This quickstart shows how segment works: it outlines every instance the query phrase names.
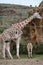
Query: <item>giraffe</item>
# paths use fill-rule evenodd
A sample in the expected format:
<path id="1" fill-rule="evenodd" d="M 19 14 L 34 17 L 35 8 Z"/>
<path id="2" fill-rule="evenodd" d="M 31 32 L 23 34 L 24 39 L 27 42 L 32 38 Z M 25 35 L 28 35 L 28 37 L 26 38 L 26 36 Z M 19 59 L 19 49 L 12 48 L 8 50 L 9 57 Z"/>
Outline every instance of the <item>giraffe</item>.
<path id="1" fill-rule="evenodd" d="M 21 37 L 22 33 L 23 33 L 22 30 L 25 26 L 35 18 L 41 19 L 41 17 L 37 11 L 36 13 L 35 13 L 31 16 L 25 20 L 21 22 L 13 24 L 9 29 L 4 30 L 2 34 L 1 35 L 2 38 L 1 38 L 3 42 L 2 57 L 5 59 L 6 58 L 5 54 L 5 50 L 7 50 L 8 54 L 9 55 L 12 60 L 13 58 L 10 52 L 10 44 L 11 40 L 16 39 L 16 47 L 17 51 L 16 54 L 19 59 L 19 49 Z"/>

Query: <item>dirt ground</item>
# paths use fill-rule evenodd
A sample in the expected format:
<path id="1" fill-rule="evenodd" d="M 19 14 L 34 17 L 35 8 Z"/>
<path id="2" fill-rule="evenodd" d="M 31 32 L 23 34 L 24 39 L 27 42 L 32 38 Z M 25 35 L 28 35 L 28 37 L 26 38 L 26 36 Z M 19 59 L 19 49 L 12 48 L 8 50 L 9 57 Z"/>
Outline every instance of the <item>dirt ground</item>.
<path id="1" fill-rule="evenodd" d="M 9 60 L 5 60 L 1 59 L 3 60 L 0 59 L 0 65 L 43 65 L 43 59 L 19 59 Z"/>

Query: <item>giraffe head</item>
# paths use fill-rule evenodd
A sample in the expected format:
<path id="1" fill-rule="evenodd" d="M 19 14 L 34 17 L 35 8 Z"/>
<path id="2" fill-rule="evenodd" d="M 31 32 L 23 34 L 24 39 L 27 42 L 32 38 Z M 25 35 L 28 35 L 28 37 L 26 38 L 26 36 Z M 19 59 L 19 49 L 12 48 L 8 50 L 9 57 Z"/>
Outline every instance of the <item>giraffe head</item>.
<path id="1" fill-rule="evenodd" d="M 13 34 L 11 35 L 11 39 L 16 39 L 20 37 L 21 37 L 22 32 L 21 29 L 15 28 L 17 29 L 13 29 Z"/>
<path id="2" fill-rule="evenodd" d="M 41 19 L 41 17 L 39 13 L 37 12 L 36 11 L 33 15 L 34 18 Z"/>
<path id="3" fill-rule="evenodd" d="M 22 31 L 19 29 L 15 31 L 15 37 L 17 40 L 17 38 L 21 37 Z"/>

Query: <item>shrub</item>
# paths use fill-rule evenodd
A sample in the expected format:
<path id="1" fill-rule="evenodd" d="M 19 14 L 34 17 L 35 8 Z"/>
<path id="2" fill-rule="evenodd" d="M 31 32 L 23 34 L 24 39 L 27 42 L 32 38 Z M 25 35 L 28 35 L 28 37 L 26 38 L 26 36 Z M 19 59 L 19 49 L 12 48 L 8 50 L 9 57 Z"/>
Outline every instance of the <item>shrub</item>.
<path id="1" fill-rule="evenodd" d="M 43 44 L 38 44 L 40 45 L 33 45 L 33 54 L 43 54 Z M 25 43 L 24 45 L 22 40 L 22 43 L 20 45 L 20 54 L 27 54 L 27 47 Z M 10 52 L 13 52 L 13 55 L 16 54 L 16 45 L 14 45 L 12 51 Z"/>
<path id="2" fill-rule="evenodd" d="M 40 45 L 34 45 L 33 48 L 33 53 L 38 54 L 43 54 L 43 44 L 38 44 Z"/>
<path id="3" fill-rule="evenodd" d="M 2 24 L 2 27 L 0 27 L 0 33 L 1 33 L 6 29 L 10 27 L 10 25 L 7 25 L 9 24 L 4 21 Z"/>
<path id="4" fill-rule="evenodd" d="M 3 27 L 1 28 L 0 29 L 0 33 L 2 33 L 3 32 L 5 28 Z"/>

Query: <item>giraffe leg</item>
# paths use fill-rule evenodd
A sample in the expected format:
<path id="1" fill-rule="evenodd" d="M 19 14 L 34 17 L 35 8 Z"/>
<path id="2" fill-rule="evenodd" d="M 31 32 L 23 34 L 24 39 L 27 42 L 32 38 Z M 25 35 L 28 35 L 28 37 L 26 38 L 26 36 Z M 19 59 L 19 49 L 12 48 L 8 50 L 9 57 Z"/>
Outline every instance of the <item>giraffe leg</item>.
<path id="1" fill-rule="evenodd" d="M 4 41 L 3 46 L 2 52 L 2 56 L 5 60 L 5 51 L 6 43 Z"/>
<path id="2" fill-rule="evenodd" d="M 9 41 L 6 45 L 6 49 L 8 53 L 10 58 L 13 59 L 13 58 L 10 52 L 10 43 Z"/>
<path id="3" fill-rule="evenodd" d="M 28 56 L 30 59 L 31 53 L 29 47 L 28 48 Z"/>
<path id="4" fill-rule="evenodd" d="M 19 49 L 20 41 L 21 37 L 19 37 L 16 42 L 16 44 L 17 54 L 16 54 L 18 58 L 20 58 L 19 55 Z"/>
<path id="5" fill-rule="evenodd" d="M 30 57 L 30 51 L 29 53 L 29 59 Z"/>
<path id="6" fill-rule="evenodd" d="M 32 49 L 31 51 L 30 55 L 31 53 L 31 59 L 32 57 Z"/>
<path id="7" fill-rule="evenodd" d="M 28 56 L 30 59 L 30 53 L 28 48 Z"/>
<path id="8" fill-rule="evenodd" d="M 30 52 L 31 55 L 31 59 L 32 57 L 32 50 L 31 53 Z"/>

